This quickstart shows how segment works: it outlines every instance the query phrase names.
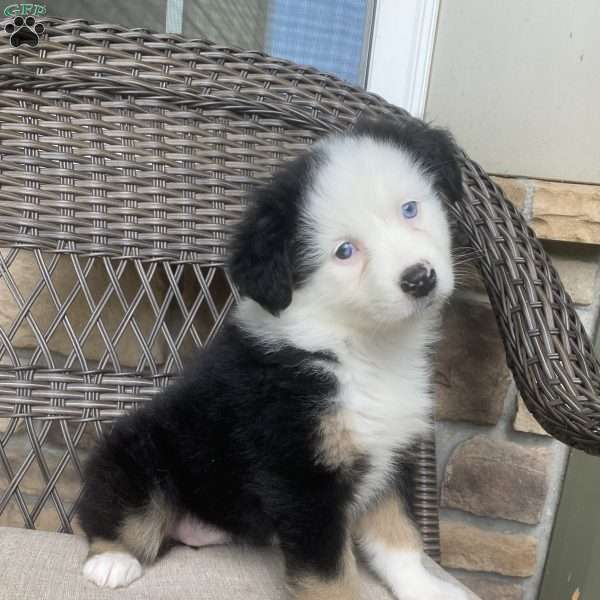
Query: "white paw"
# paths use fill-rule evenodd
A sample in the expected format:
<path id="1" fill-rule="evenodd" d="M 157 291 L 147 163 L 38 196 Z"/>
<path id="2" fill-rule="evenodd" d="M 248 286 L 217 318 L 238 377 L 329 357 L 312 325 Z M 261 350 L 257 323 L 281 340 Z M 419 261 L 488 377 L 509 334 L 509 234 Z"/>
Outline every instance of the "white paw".
<path id="1" fill-rule="evenodd" d="M 137 559 L 130 554 L 118 552 L 107 552 L 95 555 L 86 561 L 83 570 L 84 576 L 98 586 L 114 588 L 127 586 L 141 576 L 143 571 L 141 565 Z"/>
<path id="2" fill-rule="evenodd" d="M 425 568 L 424 563 L 425 558 L 422 552 L 407 550 L 397 550 L 391 549 L 377 541 L 366 542 L 364 547 L 370 560 L 371 566 L 374 570 L 392 590 L 397 600 L 468 600 L 468 595 L 463 589 L 453 584 L 440 579 Z"/>

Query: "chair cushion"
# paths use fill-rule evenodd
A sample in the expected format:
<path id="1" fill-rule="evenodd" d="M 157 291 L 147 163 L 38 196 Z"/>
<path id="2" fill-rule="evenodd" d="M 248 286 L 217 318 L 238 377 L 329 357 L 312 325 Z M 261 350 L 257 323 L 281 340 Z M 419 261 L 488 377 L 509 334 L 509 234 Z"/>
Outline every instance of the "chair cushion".
<path id="1" fill-rule="evenodd" d="M 143 577 L 127 588 L 116 590 L 101 589 L 83 578 L 81 570 L 87 550 L 86 540 L 78 536 L 10 528 L 0 528 L 0 600 L 192 600 L 280 600 L 286 598 L 283 580 L 283 567 L 281 555 L 276 549 L 262 549 L 228 546 L 197 549 L 180 546 L 173 549 L 146 571 Z M 393 600 L 391 594 L 368 574 L 363 571 L 362 584 L 362 600 Z M 448 577 L 439 567 L 431 563 L 431 568 Z"/>

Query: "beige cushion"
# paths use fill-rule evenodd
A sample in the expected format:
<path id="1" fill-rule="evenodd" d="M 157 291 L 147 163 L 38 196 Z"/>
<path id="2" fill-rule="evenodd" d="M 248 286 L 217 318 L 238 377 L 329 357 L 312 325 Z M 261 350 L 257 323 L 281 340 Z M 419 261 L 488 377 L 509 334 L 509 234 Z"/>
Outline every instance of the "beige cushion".
<path id="1" fill-rule="evenodd" d="M 285 596 L 282 574 L 283 570 L 281 556 L 277 550 L 233 547 L 215 547 L 196 550 L 185 547 L 176 547 L 147 571 L 143 577 L 127 588 L 116 590 L 100 589 L 82 577 L 81 570 L 86 553 L 86 542 L 78 536 L 0 527 L 0 600 L 226 600 L 282 600 Z M 362 600 L 392 600 L 392 596 L 368 574 L 364 573 Z M 432 568 L 447 576 L 444 572 L 432 563 Z"/>

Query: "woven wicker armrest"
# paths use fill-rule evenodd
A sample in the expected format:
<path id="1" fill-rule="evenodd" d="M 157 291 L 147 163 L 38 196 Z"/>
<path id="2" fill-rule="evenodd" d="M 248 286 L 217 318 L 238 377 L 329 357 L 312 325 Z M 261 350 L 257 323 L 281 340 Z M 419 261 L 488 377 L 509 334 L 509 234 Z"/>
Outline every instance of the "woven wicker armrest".
<path id="1" fill-rule="evenodd" d="M 592 454 L 600 454 L 600 366 L 570 298 L 544 249 L 519 212 L 507 201 L 502 192 L 479 165 L 465 157 L 463 168 L 464 201 L 451 208 L 466 230 L 471 244 L 479 256 L 479 266 L 503 339 L 507 361 L 526 405 L 546 431 L 564 443 Z"/>

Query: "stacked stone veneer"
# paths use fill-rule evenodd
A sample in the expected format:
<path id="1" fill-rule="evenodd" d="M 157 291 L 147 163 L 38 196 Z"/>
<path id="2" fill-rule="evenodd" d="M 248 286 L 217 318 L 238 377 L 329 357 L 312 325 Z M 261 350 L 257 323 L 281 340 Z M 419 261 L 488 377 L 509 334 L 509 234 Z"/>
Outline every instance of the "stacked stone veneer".
<path id="1" fill-rule="evenodd" d="M 487 297 L 475 273 L 463 277 L 463 284 L 445 315 L 445 334 L 439 350 L 436 382 L 439 401 L 437 412 L 438 461 L 442 509 L 441 514 L 442 563 L 484 600 L 534 600 L 542 572 L 566 460 L 567 448 L 545 435 L 519 399 L 506 365 L 504 352 Z M 545 243 L 590 333 L 594 330 L 599 308 L 598 280 L 600 245 L 600 187 L 498 178 L 510 199 L 521 209 L 540 237 L 564 240 Z M 18 485 L 30 510 L 47 486 L 42 467 L 34 461 Z M 41 276 L 31 256 L 23 253 L 10 271 L 25 298 Z M 53 474 L 66 448 L 59 424 L 54 423 L 43 447 L 48 473 Z M 56 490 L 68 509 L 78 496 L 80 484 L 77 469 L 70 463 L 57 481 Z M 32 446 L 22 426 L 4 449 L 13 472 L 20 468 Z M 122 365 L 135 366 L 141 350 L 130 330 L 126 332 L 117 350 Z M 5 283 L 0 282 L 0 327 L 8 327 L 18 311 Z M 61 523 L 50 497 L 34 522 L 39 529 L 56 530 Z M 76 280 L 71 263 L 66 259 L 53 274 L 56 289 L 70 290 Z M 57 311 L 46 291 L 36 303 L 35 318 L 43 329 Z M 77 298 L 68 314 L 75 328 L 81 328 L 90 317 L 84 298 Z M 14 499 L 0 516 L 0 525 L 23 527 L 24 519 Z M 140 303 L 135 315 L 142 334 L 150 330 L 155 317 L 148 302 Z M 91 272 L 88 281 L 92 294 L 98 298 L 110 283 L 102 269 Z M 70 352 L 69 338 L 61 328 L 52 338 L 49 348 L 58 355 Z M 123 313 L 114 300 L 103 321 L 110 334 L 116 329 Z M 94 360 L 103 353 L 102 339 L 94 332 L 84 347 L 87 356 Z M 25 354 L 35 349 L 35 337 L 25 327 L 14 340 Z M 77 447 L 82 461 L 94 442 L 97 430 L 91 425 Z M 140 285 L 135 274 L 122 274 L 123 293 L 130 299 Z M 189 306 L 197 294 L 192 277 L 185 278 L 184 299 Z M 162 276 L 152 280 L 152 290 L 159 302 L 165 294 L 166 282 Z M 0 490 L 7 489 L 8 476 L 0 463 Z M 158 345 L 152 349 L 158 363 L 164 358 L 166 348 Z M 222 305 L 227 289 L 219 284 L 214 294 Z M 8 419 L 0 417 L 0 437 L 8 425 Z"/>
<path id="2" fill-rule="evenodd" d="M 505 363 L 504 352 L 491 309 L 478 277 L 468 274 L 445 316 L 444 337 L 439 349 L 436 382 L 438 394 L 437 420 L 438 466 L 441 500 L 441 523 L 442 565 L 485 600 L 535 600 L 542 574 L 568 453 L 567 447 L 547 436 L 524 406 Z M 593 334 L 597 323 L 599 305 L 600 229 L 600 187 L 502 178 L 497 178 L 507 195 L 521 210 L 540 237 L 564 240 L 544 242 L 588 331 Z"/>

